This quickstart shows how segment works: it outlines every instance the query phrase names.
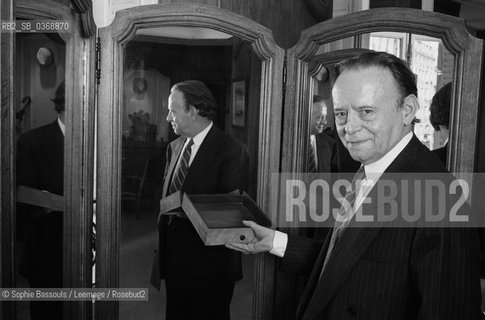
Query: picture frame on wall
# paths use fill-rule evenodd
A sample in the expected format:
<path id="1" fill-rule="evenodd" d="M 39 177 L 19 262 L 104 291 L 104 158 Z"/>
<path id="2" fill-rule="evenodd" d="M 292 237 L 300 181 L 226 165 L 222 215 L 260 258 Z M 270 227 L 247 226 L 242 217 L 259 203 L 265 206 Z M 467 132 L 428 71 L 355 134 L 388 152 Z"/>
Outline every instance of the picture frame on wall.
<path id="1" fill-rule="evenodd" d="M 231 118 L 231 122 L 232 126 L 244 128 L 245 126 L 246 110 L 246 80 L 237 80 L 232 82 L 232 99 Z"/>

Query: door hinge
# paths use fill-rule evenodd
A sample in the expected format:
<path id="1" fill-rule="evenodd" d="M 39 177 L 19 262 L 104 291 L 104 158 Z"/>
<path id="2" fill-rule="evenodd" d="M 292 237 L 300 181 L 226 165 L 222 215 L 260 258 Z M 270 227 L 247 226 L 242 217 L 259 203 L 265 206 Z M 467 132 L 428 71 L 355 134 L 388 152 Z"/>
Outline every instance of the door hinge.
<path id="1" fill-rule="evenodd" d="M 101 41 L 99 36 L 97 37 L 96 46 L 96 67 L 95 65 L 96 71 L 96 80 L 98 86 L 100 84 L 101 70 Z"/>

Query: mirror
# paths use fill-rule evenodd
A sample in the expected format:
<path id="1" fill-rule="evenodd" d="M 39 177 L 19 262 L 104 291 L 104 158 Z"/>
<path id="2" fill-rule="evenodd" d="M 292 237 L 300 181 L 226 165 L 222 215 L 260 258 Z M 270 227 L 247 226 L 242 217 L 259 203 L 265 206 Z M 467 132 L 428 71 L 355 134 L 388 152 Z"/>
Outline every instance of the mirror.
<path id="1" fill-rule="evenodd" d="M 17 203 L 15 257 L 15 282 L 17 288 L 63 288 L 63 213 L 65 117 L 65 95 L 66 45 L 59 35 L 35 33 L 30 34 L 16 33 L 16 40 L 16 105 L 16 123 L 17 145 L 16 163 Z M 30 319 L 36 317 L 62 318 L 62 302 L 26 301 L 17 304 L 18 319 Z"/>
<path id="2" fill-rule="evenodd" d="M 300 139 L 307 140 L 309 132 L 311 102 L 314 92 L 324 85 L 317 79 L 318 73 L 310 73 L 320 55 L 355 49 L 381 50 L 394 54 L 409 62 L 413 71 L 417 74 L 419 101 L 422 107 L 417 116 L 422 122 L 416 126 L 415 131 L 422 141 L 432 150 L 444 145 L 429 121 L 429 108 L 433 95 L 443 86 L 449 82 L 453 82 L 451 97 L 450 124 L 450 134 L 448 148 L 448 168 L 455 172 L 473 172 L 474 150 L 467 145 L 470 140 L 474 146 L 476 141 L 475 134 L 479 87 L 474 81 L 479 80 L 479 71 L 474 70 L 473 61 L 478 63 L 479 55 L 475 56 L 480 50 L 480 41 L 469 34 L 462 22 L 452 17 L 425 11 L 400 8 L 381 8 L 354 13 L 349 16 L 336 18 L 305 30 L 301 41 L 289 52 L 297 59 L 294 70 L 288 71 L 301 86 L 296 94 L 295 122 L 302 125 L 302 131 L 297 124 L 296 136 L 301 135 Z M 296 171 L 307 167 L 307 159 L 303 159 L 291 161 Z M 297 154 L 308 155 L 306 144 L 302 151 L 298 145 L 289 145 Z M 348 22 L 351 17 L 353 22 L 351 27 Z M 470 91 L 465 83 L 473 86 Z M 388 26 L 392 24 L 392 33 Z M 320 65 L 326 66 L 323 60 Z M 307 111 L 302 112 L 299 106 Z"/>
<path id="3" fill-rule="evenodd" d="M 275 217 L 277 195 L 270 188 L 271 172 L 278 171 L 279 166 L 282 98 L 281 93 L 282 74 L 273 72 L 283 64 L 283 50 L 276 46 L 269 30 L 249 19 L 219 8 L 201 5 L 172 4 L 144 6 L 119 11 L 111 25 L 100 30 L 100 38 L 107 56 L 101 60 L 101 75 L 98 100 L 98 118 L 97 215 L 96 283 L 98 287 L 121 287 L 131 279 L 144 288 L 152 288 L 149 282 L 153 250 L 156 246 L 157 228 L 156 219 L 158 215 L 149 205 L 156 204 L 156 198 L 143 191 L 141 196 L 152 200 L 141 202 L 140 208 L 149 212 L 139 211 L 140 221 L 147 220 L 151 231 L 143 244 L 147 258 L 134 277 L 125 276 L 124 262 L 135 262 L 125 249 L 131 232 L 137 232 L 129 223 L 136 223 L 136 202 L 127 200 L 122 195 L 129 185 L 127 177 L 132 175 L 130 161 L 143 168 L 154 150 L 163 155 L 162 147 L 175 138 L 164 118 L 167 113 L 166 97 L 171 86 L 177 81 L 199 77 L 209 85 L 221 107 L 213 124 L 232 137 L 246 144 L 250 157 L 250 193 L 267 216 Z M 255 299 L 252 305 L 252 294 L 237 295 L 238 290 L 261 292 L 271 295 L 267 281 L 251 281 L 260 274 L 274 269 L 274 263 L 266 257 L 252 257 L 256 263 L 242 263 L 255 269 L 243 275 L 248 287 L 236 285 L 232 303 L 244 306 L 245 317 L 273 309 L 268 299 Z M 96 316 L 102 319 L 114 319 L 126 313 L 124 302 L 99 303 L 95 308 Z M 157 311 L 153 313 L 158 317 L 164 313 L 165 301 L 155 293 L 149 297 Z M 140 134 L 131 128 L 130 114 L 142 123 L 138 127 L 148 128 L 148 134 Z M 231 94 L 239 89 L 244 91 L 237 94 L 238 112 L 231 113 Z M 191 36 L 174 36 L 173 29 L 188 31 Z M 211 34 L 222 33 L 223 37 L 206 39 L 207 32 Z M 142 48 L 151 48 L 161 56 L 150 56 L 148 50 Z M 158 82 L 157 92 L 153 92 L 153 80 Z M 160 188 L 161 183 L 156 177 L 152 183 Z M 150 97 L 157 105 L 145 103 Z M 144 82 L 136 78 L 146 79 L 147 83 L 146 92 Z M 140 169 L 136 169 L 136 175 L 140 177 Z M 127 217 L 129 210 L 135 213 Z"/>
<path id="4" fill-rule="evenodd" d="M 428 45 L 446 48 L 451 54 L 450 79 L 453 83 L 452 96 L 452 109 L 450 113 L 450 136 L 448 146 L 448 167 L 457 177 L 465 179 L 472 185 L 470 174 L 476 164 L 475 154 L 480 84 L 480 72 L 475 65 L 481 65 L 482 49 L 482 41 L 469 34 L 462 20 L 441 14 L 419 10 L 400 8 L 379 8 L 354 13 L 328 20 L 303 31 L 298 43 L 287 51 L 288 63 L 288 90 L 285 95 L 285 128 L 290 128 L 283 138 L 283 154 L 288 155 L 282 159 L 282 167 L 288 172 L 307 172 L 309 155 L 311 116 L 311 109 L 314 94 L 322 95 L 330 105 L 329 92 L 332 85 L 332 66 L 346 55 L 344 50 L 369 50 L 374 43 L 370 36 L 383 39 L 374 39 L 384 42 L 393 52 L 406 55 L 409 44 L 419 47 Z M 431 83 L 436 86 L 431 93 L 420 89 L 420 94 L 429 106 L 430 98 L 438 87 L 438 76 L 435 71 L 433 80 L 426 78 L 424 89 Z M 299 298 L 300 292 L 293 292 L 285 302 L 290 303 Z M 421 129 L 426 140 L 431 144 L 431 137 L 424 125 Z M 396 33 L 410 35 L 406 40 Z M 341 55 L 335 60 L 330 59 L 332 54 Z M 441 63 L 435 55 L 433 63 Z M 295 222 L 294 230 L 301 226 Z M 445 54 L 433 51 L 433 55 Z M 428 68 L 420 76 L 424 77 Z M 444 62 L 442 73 L 446 69 Z M 319 55 L 324 56 L 321 61 Z"/>
<path id="5" fill-rule="evenodd" d="M 230 136 L 246 144 L 250 157 L 250 193 L 267 216 L 275 216 L 277 196 L 270 187 L 271 173 L 279 170 L 282 98 L 281 93 L 282 73 L 274 73 L 283 63 L 283 50 L 275 45 L 270 31 L 249 19 L 219 8 L 201 5 L 172 4 L 144 6 L 128 9 L 118 12 L 112 24 L 99 32 L 104 51 L 109 55 L 101 60 L 101 70 L 110 70 L 101 73 L 98 101 L 98 121 L 97 214 L 96 284 L 100 287 L 121 287 L 131 278 L 124 276 L 123 261 L 128 261 L 123 247 L 128 236 L 122 236 L 124 230 L 136 232 L 125 221 L 126 212 L 137 205 L 132 201 L 122 201 L 122 190 L 129 185 L 121 183 L 128 173 L 127 161 L 134 161 L 144 166 L 151 152 L 140 152 L 146 159 L 128 160 L 130 144 L 138 147 L 144 144 L 162 147 L 175 138 L 165 120 L 167 90 L 177 81 L 195 78 L 198 72 L 200 80 L 206 81 L 221 107 L 213 123 Z M 255 268 L 242 276 L 247 286 L 236 284 L 232 305 L 240 304 L 245 307 L 242 315 L 247 317 L 273 309 L 272 303 L 267 299 L 252 299 L 253 294 L 238 295 L 238 290 L 261 292 L 271 295 L 270 285 L 266 281 L 257 281 L 257 276 L 275 269 L 272 259 L 256 256 L 253 263 L 242 263 Z M 140 211 L 140 220 L 150 220 L 151 233 L 144 245 L 144 254 L 149 258 L 140 267 L 133 280 L 143 287 L 155 290 L 149 283 L 151 266 L 157 236 L 156 211 L 147 213 Z M 155 134 L 148 134 L 152 142 L 129 141 L 140 135 L 130 133 L 132 124 L 128 116 L 134 113 L 141 115 L 143 126 L 157 130 Z M 125 306 L 122 301 L 98 304 L 95 309 L 96 317 L 103 319 L 116 319 Z M 174 36 L 173 28 L 197 28 L 197 35 L 189 39 Z M 146 56 L 143 60 L 131 58 L 137 49 L 143 58 L 143 46 L 151 48 L 166 59 L 178 59 L 165 61 L 157 56 Z M 157 311 L 153 313 L 158 317 L 164 313 L 165 301 L 155 293 L 149 297 Z M 137 78 L 144 78 L 148 85 L 145 93 L 135 93 L 132 81 Z M 231 113 L 231 96 L 238 88 L 246 93 L 237 95 L 238 112 Z M 225 34 L 223 39 L 203 39 L 207 31 Z M 144 105 L 142 97 L 157 99 L 157 106 Z M 153 94 L 149 85 L 155 80 L 159 81 L 160 91 Z M 127 218 L 136 223 L 136 213 Z M 246 110 L 240 108 L 242 101 L 245 101 Z M 212 54 L 224 60 L 216 61 Z M 150 206 L 148 201 L 139 207 Z M 162 181 L 155 181 L 159 188 Z M 137 107 L 130 109 L 132 102 Z M 147 192 L 141 197 L 149 197 Z"/>
<path id="6" fill-rule="evenodd" d="M 138 30 L 133 38 L 127 43 L 123 53 L 123 92 L 121 120 L 121 228 L 120 251 L 120 288 L 149 288 L 149 302 L 120 302 L 120 319 L 133 319 L 141 317 L 140 310 L 144 310 L 143 319 L 158 319 L 165 314 L 166 294 L 163 282 L 160 292 L 154 289 L 146 279 L 151 271 L 151 262 L 158 238 L 157 222 L 160 209 L 168 144 L 178 138 L 168 120 L 168 101 L 171 87 L 180 81 L 196 79 L 205 83 L 214 95 L 219 107 L 213 121 L 213 125 L 244 144 L 249 152 L 251 168 L 251 185 L 247 191 L 256 199 L 258 140 L 258 127 L 253 124 L 259 123 L 259 89 L 252 83 L 261 79 L 261 61 L 253 51 L 250 43 L 225 33 L 206 28 L 169 27 Z M 236 283 L 231 305 L 232 319 L 248 319 L 251 314 L 254 265 L 254 256 L 244 256 L 242 260 L 243 279 Z M 242 97 L 238 122 L 234 121 L 233 87 L 238 80 L 245 85 L 239 88 Z M 173 242 L 166 246 L 177 246 Z"/>

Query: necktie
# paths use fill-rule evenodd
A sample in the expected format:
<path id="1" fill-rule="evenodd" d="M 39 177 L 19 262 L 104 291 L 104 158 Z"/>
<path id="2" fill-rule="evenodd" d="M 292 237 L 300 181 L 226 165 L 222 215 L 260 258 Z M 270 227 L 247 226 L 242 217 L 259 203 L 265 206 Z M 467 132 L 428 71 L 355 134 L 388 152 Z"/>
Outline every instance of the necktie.
<path id="1" fill-rule="evenodd" d="M 364 165 L 362 165 L 357 172 L 354 177 L 351 186 L 351 190 L 348 190 L 345 197 L 345 200 L 339 210 L 338 215 L 341 219 L 336 219 L 332 233 L 329 245 L 320 276 L 321 276 L 331 255 L 334 248 L 341 236 L 345 228 L 350 221 L 349 216 L 352 212 L 354 203 L 362 181 L 365 177 Z"/>
<path id="2" fill-rule="evenodd" d="M 309 149 L 308 160 L 308 172 L 312 173 L 316 173 L 318 171 L 317 168 L 316 155 L 315 148 L 315 144 L 313 139 L 310 139 Z"/>
<path id="3" fill-rule="evenodd" d="M 188 171 L 190 158 L 192 149 L 191 148 L 193 144 L 193 140 L 189 138 L 189 141 L 186 146 L 180 159 L 175 170 L 170 186 L 168 195 L 180 190 Z"/>

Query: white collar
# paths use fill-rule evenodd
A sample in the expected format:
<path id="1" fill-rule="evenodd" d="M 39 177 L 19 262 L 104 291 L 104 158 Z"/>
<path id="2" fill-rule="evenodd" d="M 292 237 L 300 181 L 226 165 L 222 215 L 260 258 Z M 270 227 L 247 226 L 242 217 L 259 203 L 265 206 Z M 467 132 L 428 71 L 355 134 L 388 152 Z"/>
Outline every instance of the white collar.
<path id="1" fill-rule="evenodd" d="M 195 146 L 198 147 L 200 146 L 207 135 L 209 131 L 212 127 L 213 126 L 213 122 L 211 121 L 209 125 L 195 136 L 194 136 L 192 140 L 193 140 Z M 187 140 L 188 142 L 188 139 Z"/>
<path id="2" fill-rule="evenodd" d="M 387 153 L 380 159 L 368 165 L 364 165 L 364 169 L 366 174 L 366 178 L 371 179 L 378 179 L 382 174 L 403 150 L 411 140 L 413 136 L 413 132 L 412 131 L 407 134 Z"/>
<path id="3" fill-rule="evenodd" d="M 59 117 L 58 116 L 57 121 L 59 126 L 64 136 L 65 136 L 65 131 L 66 129 L 65 124 L 61 121 Z"/>

